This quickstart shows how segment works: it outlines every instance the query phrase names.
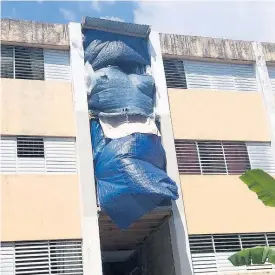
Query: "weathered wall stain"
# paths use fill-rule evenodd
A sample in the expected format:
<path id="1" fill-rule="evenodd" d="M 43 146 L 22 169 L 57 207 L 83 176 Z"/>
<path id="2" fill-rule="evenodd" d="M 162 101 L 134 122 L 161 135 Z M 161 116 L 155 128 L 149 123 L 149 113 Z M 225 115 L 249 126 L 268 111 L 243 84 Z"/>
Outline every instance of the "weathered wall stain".
<path id="1" fill-rule="evenodd" d="M 68 26 L 63 24 L 46 24 L 38 22 L 32 21 L 17 20 L 7 19 L 1 19 L 1 41 L 5 43 L 10 43 L 14 44 L 18 43 L 22 44 L 30 44 L 31 46 L 40 45 L 38 46 L 45 45 L 45 46 L 50 45 L 52 49 L 54 47 L 58 48 L 69 48 L 69 41 Z"/>
<path id="2" fill-rule="evenodd" d="M 275 43 L 262 43 L 263 50 L 266 61 L 271 62 L 275 62 Z"/>
<path id="3" fill-rule="evenodd" d="M 213 38 L 193 36 L 180 35 L 172 34 L 160 34 L 161 46 L 163 55 L 170 55 L 185 56 L 197 58 L 212 58 L 229 60 L 233 60 L 254 61 L 255 58 L 252 47 L 252 42 Z"/>

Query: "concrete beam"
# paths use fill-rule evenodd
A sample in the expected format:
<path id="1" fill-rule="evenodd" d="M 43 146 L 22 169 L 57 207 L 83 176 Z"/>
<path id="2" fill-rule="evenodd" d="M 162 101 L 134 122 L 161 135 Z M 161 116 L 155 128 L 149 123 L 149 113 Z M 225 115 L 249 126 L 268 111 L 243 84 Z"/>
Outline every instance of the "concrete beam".
<path id="1" fill-rule="evenodd" d="M 256 59 L 256 70 L 257 78 L 262 94 L 263 102 L 265 106 L 266 112 L 270 127 L 271 137 L 271 148 L 274 156 L 275 154 L 275 96 L 272 90 L 272 86 L 271 85 L 267 67 L 266 65 L 266 61 L 263 46 L 261 43 L 254 42 L 253 44 L 253 48 L 255 53 Z"/>
<path id="2" fill-rule="evenodd" d="M 178 56 L 192 58 L 212 58 L 226 60 L 255 61 L 255 57 L 252 46 L 252 42 L 231 40 L 214 38 L 193 36 L 180 35 L 172 34 L 160 34 L 161 48 L 163 56 Z"/>
<path id="3" fill-rule="evenodd" d="M 166 153 L 167 163 L 167 174 L 176 182 L 178 189 L 179 199 L 173 202 L 172 203 L 172 209 L 173 215 L 169 221 L 169 225 L 171 237 L 171 241 L 176 275 L 192 275 L 192 264 L 189 244 L 185 212 L 181 187 L 177 163 L 173 132 L 168 95 L 161 51 L 161 47 L 159 37 L 159 32 L 151 31 L 149 38 L 149 51 L 151 58 L 151 68 L 153 77 L 154 77 L 156 89 L 156 108 L 155 110 L 156 114 L 160 119 L 162 139 L 162 143 Z"/>
<path id="4" fill-rule="evenodd" d="M 80 23 L 69 23 L 71 56 L 72 80 L 76 126 L 77 167 L 79 184 L 82 222 L 82 236 L 83 242 L 82 246 L 83 256 L 83 265 L 84 275 L 102 275 L 102 267 L 100 243 L 98 219 L 97 206 L 96 192 L 93 165 L 93 160 L 88 111 L 87 97 L 84 79 L 84 53 L 83 49 L 81 27 Z"/>
<path id="5" fill-rule="evenodd" d="M 275 62 L 275 43 L 262 43 L 263 52 L 265 59 L 266 62 Z"/>
<path id="6" fill-rule="evenodd" d="M 69 48 L 69 41 L 68 26 L 63 24 L 55 24 L 43 23 L 32 21 L 19 20 L 5 19 L 1 19 L 1 43 L 6 44 L 11 44 L 26 45 L 34 47 L 41 46 L 53 48 L 59 48 L 64 49 Z"/>

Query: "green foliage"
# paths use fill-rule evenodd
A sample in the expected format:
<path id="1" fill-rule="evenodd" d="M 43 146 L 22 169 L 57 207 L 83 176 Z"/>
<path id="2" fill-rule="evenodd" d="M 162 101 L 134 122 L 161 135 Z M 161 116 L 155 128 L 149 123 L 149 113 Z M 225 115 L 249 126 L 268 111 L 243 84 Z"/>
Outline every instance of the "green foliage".
<path id="1" fill-rule="evenodd" d="M 240 178 L 248 187 L 248 188 L 256 193 L 258 197 L 266 206 L 275 207 L 275 179 L 267 173 L 260 169 L 253 169 L 245 172 Z M 227 259 L 235 266 L 239 266 L 255 264 L 263 264 L 267 262 L 275 264 L 275 249 L 271 247 L 255 247 L 253 248 L 245 249 L 234 254 Z"/>
<path id="2" fill-rule="evenodd" d="M 260 169 L 253 169 L 245 172 L 240 178 L 248 187 L 248 188 L 256 193 L 258 197 L 266 206 L 275 207 L 275 179 L 269 175 L 269 174 Z"/>
<path id="3" fill-rule="evenodd" d="M 275 249 L 271 247 L 255 247 L 251 248 L 245 249 L 234 254 L 227 259 L 235 266 L 241 266 L 246 265 L 248 266 L 252 264 L 263 264 L 267 262 L 275 264 Z"/>

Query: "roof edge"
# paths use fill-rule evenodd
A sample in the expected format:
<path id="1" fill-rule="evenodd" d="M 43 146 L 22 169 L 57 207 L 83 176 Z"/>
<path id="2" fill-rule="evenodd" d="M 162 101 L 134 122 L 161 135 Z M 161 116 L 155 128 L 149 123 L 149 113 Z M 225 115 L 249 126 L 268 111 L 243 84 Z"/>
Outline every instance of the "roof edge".
<path id="1" fill-rule="evenodd" d="M 82 20 L 82 28 L 85 29 L 91 29 L 103 31 L 120 34 L 124 35 L 131 36 L 146 38 L 149 36 L 151 29 L 149 25 L 136 24 L 132 23 L 116 21 L 98 18 L 96 18 L 85 16 Z"/>

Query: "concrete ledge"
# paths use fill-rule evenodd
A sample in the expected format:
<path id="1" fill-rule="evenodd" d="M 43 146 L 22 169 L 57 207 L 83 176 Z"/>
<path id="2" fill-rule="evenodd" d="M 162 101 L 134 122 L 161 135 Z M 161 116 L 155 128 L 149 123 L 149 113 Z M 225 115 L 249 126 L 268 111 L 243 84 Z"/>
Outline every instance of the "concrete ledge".
<path id="1" fill-rule="evenodd" d="M 265 58 L 266 61 L 269 62 L 275 62 L 275 43 L 262 43 L 263 50 Z"/>
<path id="2" fill-rule="evenodd" d="M 254 61 L 255 59 L 254 53 L 252 47 L 252 42 L 231 40 L 214 38 L 193 36 L 180 35 L 172 34 L 160 34 L 160 37 L 162 53 L 165 56 L 179 56 L 192 58 L 211 58 L 229 60 Z"/>
<path id="3" fill-rule="evenodd" d="M 43 23 L 32 21 L 17 20 L 7 19 L 1 19 L 1 43 L 6 44 L 15 44 L 28 45 L 33 47 L 38 46 L 43 46 L 43 47 L 67 49 L 69 48 L 69 38 L 68 29 L 67 25 L 61 24 L 53 24 Z"/>

